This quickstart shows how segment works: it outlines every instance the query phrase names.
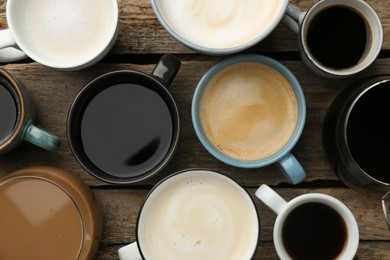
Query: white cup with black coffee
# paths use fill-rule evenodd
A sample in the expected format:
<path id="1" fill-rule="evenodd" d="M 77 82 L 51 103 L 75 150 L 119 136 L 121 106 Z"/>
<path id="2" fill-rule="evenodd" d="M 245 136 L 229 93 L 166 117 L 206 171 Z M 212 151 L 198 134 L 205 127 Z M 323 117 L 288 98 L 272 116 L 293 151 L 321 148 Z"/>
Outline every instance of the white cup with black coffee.
<path id="1" fill-rule="evenodd" d="M 258 188 L 255 194 L 264 204 L 274 211 L 277 215 L 273 230 L 274 245 L 280 259 L 353 259 L 357 251 L 359 243 L 359 232 L 358 225 L 354 216 L 347 206 L 337 199 L 329 195 L 318 193 L 309 193 L 301 195 L 287 202 L 276 192 L 268 186 L 264 184 Z"/>
<path id="2" fill-rule="evenodd" d="M 302 59 L 309 68 L 319 75 L 330 78 L 337 78 L 351 76 L 362 71 L 371 65 L 376 59 L 381 49 L 383 40 L 383 31 L 381 22 L 375 10 L 367 3 L 361 0 L 322 0 L 313 5 L 307 12 L 302 11 L 295 5 L 290 3 L 283 19 L 283 23 L 292 30 L 299 35 L 299 47 Z"/>

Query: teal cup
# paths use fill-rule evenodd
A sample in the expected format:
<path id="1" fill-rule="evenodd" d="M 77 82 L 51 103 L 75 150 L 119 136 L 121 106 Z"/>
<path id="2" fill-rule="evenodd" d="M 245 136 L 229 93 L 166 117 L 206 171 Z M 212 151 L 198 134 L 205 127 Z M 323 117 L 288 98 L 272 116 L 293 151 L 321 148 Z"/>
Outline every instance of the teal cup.
<path id="1" fill-rule="evenodd" d="M 35 112 L 34 107 L 30 96 L 23 84 L 13 75 L 4 69 L 0 69 L 0 154 L 6 153 L 12 150 L 18 146 L 24 141 L 27 141 L 46 150 L 53 151 L 59 147 L 60 143 L 60 139 L 55 135 L 35 125 L 34 126 Z"/>
<path id="2" fill-rule="evenodd" d="M 274 164 L 278 167 L 290 183 L 295 184 L 302 182 L 306 175 L 303 168 L 291 151 L 298 141 L 304 128 L 306 116 L 306 105 L 303 91 L 298 81 L 289 69 L 279 62 L 266 56 L 251 54 L 241 54 L 224 59 L 210 68 L 199 81 L 192 99 L 192 120 L 194 129 L 199 140 L 209 153 L 222 162 L 235 167 L 244 168 L 259 168 Z"/>

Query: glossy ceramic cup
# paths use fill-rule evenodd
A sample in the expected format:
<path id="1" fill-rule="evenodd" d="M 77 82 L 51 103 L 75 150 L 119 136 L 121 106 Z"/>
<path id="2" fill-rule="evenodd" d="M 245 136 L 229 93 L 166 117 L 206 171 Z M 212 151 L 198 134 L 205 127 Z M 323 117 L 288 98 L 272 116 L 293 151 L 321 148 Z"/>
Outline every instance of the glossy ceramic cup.
<path id="1" fill-rule="evenodd" d="M 276 13 L 270 19 L 267 14 L 263 17 L 258 13 L 266 9 L 264 5 L 269 5 L 269 1 L 260 1 L 251 3 L 248 1 L 231 1 L 227 2 L 221 1 L 207 1 L 194 3 L 189 1 L 182 3 L 188 7 L 180 12 L 184 12 L 189 10 L 191 14 L 198 12 L 205 15 L 205 18 L 195 17 L 187 27 L 189 32 L 193 31 L 195 24 L 202 23 L 202 30 L 204 35 L 209 23 L 219 28 L 205 38 L 214 38 L 222 43 L 226 41 L 226 37 L 245 32 L 250 32 L 254 26 L 254 22 L 252 19 L 248 20 L 248 15 L 253 15 L 253 19 L 257 19 L 267 24 L 259 33 L 253 33 L 253 36 L 245 40 L 240 40 L 231 46 L 221 46 L 221 47 L 198 43 L 186 36 L 178 32 L 177 27 L 183 27 L 183 22 L 176 21 L 162 10 L 158 0 L 151 0 L 150 3 L 159 22 L 170 35 L 179 42 L 189 48 L 201 53 L 212 55 L 226 55 L 240 52 L 253 46 L 259 43 L 271 33 L 279 23 L 285 13 L 289 0 L 273 1 L 273 3 L 277 3 L 277 7 L 269 9 Z M 235 28 L 237 33 L 233 31 L 229 33 L 223 34 L 225 29 L 223 23 L 232 21 L 237 22 L 245 21 L 243 20 L 252 21 L 249 25 L 241 26 L 237 24 Z M 170 10 L 176 10 L 179 6 L 172 0 L 172 5 L 166 8 Z M 259 4 L 264 6 L 258 11 L 253 11 L 254 7 L 250 4 L 256 5 Z M 246 10 L 242 17 L 238 15 L 242 9 Z M 221 5 L 216 7 L 213 5 Z M 236 6 L 241 4 L 243 6 Z"/>
<path id="2" fill-rule="evenodd" d="M 119 249 L 118 253 L 121 260 L 150 259 L 160 258 L 169 259 L 238 259 L 247 260 L 252 259 L 255 254 L 260 235 L 260 221 L 254 201 L 245 189 L 234 180 L 220 173 L 204 169 L 188 169 L 173 174 L 160 181 L 149 193 L 141 207 L 137 220 L 136 241 Z"/>
<path id="3" fill-rule="evenodd" d="M 125 70 L 109 72 L 89 82 L 76 96 L 69 111 L 67 124 L 68 140 L 72 151 L 77 160 L 90 174 L 103 181 L 116 184 L 128 184 L 144 180 L 156 174 L 166 166 L 172 157 L 178 144 L 180 132 L 180 122 L 178 109 L 175 101 L 168 89 L 180 67 L 180 61 L 171 55 L 164 55 L 156 66 L 151 75 L 133 70 Z M 97 111 L 94 119 L 90 120 L 88 125 L 85 119 L 90 111 Z M 109 95 L 122 90 L 126 92 L 113 98 Z M 85 127 L 89 127 L 88 134 L 84 134 Z M 164 117 L 160 117 L 158 112 L 164 112 Z M 159 126 L 165 125 L 169 131 Z M 155 107 L 158 102 L 159 106 Z"/>
<path id="4" fill-rule="evenodd" d="M 62 70 L 78 70 L 92 65 L 99 61 L 108 53 L 115 43 L 117 37 L 119 16 L 118 5 L 117 0 L 106 0 L 97 2 L 91 1 L 78 2 L 62 1 L 32 2 L 25 0 L 8 0 L 6 6 L 6 15 L 9 28 L 0 31 L 0 62 L 10 62 L 20 60 L 28 57 L 43 65 Z M 82 42 L 78 42 L 79 46 L 73 46 L 71 42 L 76 42 L 88 33 L 91 37 L 86 39 Z M 61 45 L 60 53 L 55 49 L 59 47 L 54 45 L 54 39 L 60 46 L 63 42 L 69 41 L 67 48 Z M 30 10 L 28 18 L 33 16 L 32 20 L 26 21 L 24 13 L 26 9 Z M 104 2 L 105 6 L 99 9 L 104 14 L 98 14 L 97 7 Z M 85 31 L 74 35 L 78 28 L 84 28 Z M 72 55 L 65 53 L 69 47 Z M 95 24 L 101 21 L 108 21 L 104 24 Z M 48 40 L 44 37 L 48 34 L 52 37 Z M 33 26 L 33 24 L 41 22 L 41 25 Z M 78 49 L 80 49 L 80 53 L 73 55 Z M 49 28 L 49 32 L 41 32 Z M 48 49 L 54 49 L 48 54 Z M 102 18 L 107 14 L 107 19 Z M 32 37 L 26 37 L 31 33 Z M 49 46 L 45 46 L 47 40 Z M 93 16 L 95 19 L 88 19 Z M 31 10 L 34 8 L 39 10 Z"/>
<path id="5" fill-rule="evenodd" d="M 295 259 L 300 257 L 295 256 L 291 256 L 291 252 L 289 252 L 287 244 L 292 242 L 286 242 L 285 237 L 287 235 L 293 237 L 295 236 L 295 240 L 299 239 L 300 234 L 285 234 L 291 230 L 284 230 L 287 222 L 291 217 L 292 213 L 297 209 L 310 203 L 315 203 L 323 206 L 312 208 L 318 212 L 322 212 L 323 207 L 328 208 L 325 212 L 332 211 L 337 214 L 341 223 L 333 223 L 338 225 L 331 226 L 327 223 L 321 222 L 325 226 L 330 230 L 338 228 L 340 224 L 345 227 L 344 241 L 341 245 L 340 251 L 334 259 L 353 259 L 357 251 L 359 243 L 359 231 L 357 223 L 352 213 L 347 206 L 337 199 L 329 195 L 317 193 L 309 193 L 296 197 L 290 201 L 286 202 L 283 198 L 267 185 L 263 184 L 256 190 L 256 195 L 262 202 L 276 213 L 277 217 L 273 229 L 273 238 L 275 248 L 280 259 Z M 321 226 L 318 220 L 313 222 L 309 221 L 302 225 L 311 225 L 311 231 Z M 317 256 L 319 258 L 324 257 L 326 245 L 325 244 L 322 250 L 315 249 L 322 254 Z M 317 237 L 311 232 L 312 234 L 309 240 L 317 240 L 321 241 L 322 237 Z M 335 241 L 338 237 L 328 237 L 328 239 Z M 310 245 L 306 245 L 305 250 L 310 251 Z M 314 212 L 305 212 L 310 216 Z M 301 229 L 302 234 L 307 233 Z M 334 235 L 340 230 L 335 230 Z M 300 220 L 293 220 L 297 223 Z M 296 232 L 300 231 L 293 228 Z M 326 229 L 324 233 L 328 233 Z M 317 214 L 315 212 L 313 216 Z M 300 226 L 300 224 L 295 224 Z"/>
<path id="6" fill-rule="evenodd" d="M 381 50 L 383 39 L 383 32 L 381 22 L 376 12 L 369 4 L 362 0 L 320 0 L 307 11 L 303 11 L 295 5 L 290 3 L 286 11 L 286 15 L 283 19 L 283 23 L 299 36 L 298 44 L 300 53 L 303 60 L 307 67 L 320 76 L 331 78 L 340 78 L 354 75 L 364 70 L 372 64 L 376 59 Z M 347 8 L 360 15 L 366 27 L 367 31 L 365 35 L 366 39 L 366 46 L 363 53 L 359 53 L 361 56 L 359 61 L 354 65 L 343 68 L 334 68 L 324 65 L 320 60 L 316 58 L 312 51 L 308 42 L 308 33 L 312 24 L 316 21 L 316 18 L 330 8 L 341 8 L 339 7 Z M 340 42 L 344 41 L 344 35 L 326 36 L 337 38 Z M 341 60 L 346 58 L 344 54 L 340 52 L 339 57 Z M 348 16 L 343 16 L 344 24 Z M 320 47 L 318 52 L 321 52 Z"/>
<path id="7" fill-rule="evenodd" d="M 13 75 L 9 72 L 3 69 L 0 69 L 0 88 L 5 88 L 6 91 L 11 94 L 14 102 L 16 115 L 14 126 L 4 138 L 0 142 L 0 154 L 8 152 L 14 149 L 24 141 L 27 141 L 46 150 L 53 151 L 59 147 L 60 143 L 60 138 L 42 128 L 34 125 L 35 115 L 35 110 L 30 96 L 24 85 Z M 1 111 L 1 113 L 11 113 L 11 111 Z M 4 121 L 2 126 L 4 128 Z"/>
<path id="8" fill-rule="evenodd" d="M 241 168 L 261 168 L 275 163 L 290 183 L 296 184 L 302 182 L 306 175 L 302 166 L 291 152 L 293 148 L 298 141 L 304 127 L 306 116 L 306 105 L 303 91 L 298 81 L 288 68 L 276 60 L 261 55 L 249 54 L 243 54 L 228 58 L 216 64 L 205 73 L 196 87 L 192 102 L 192 121 L 197 136 L 199 140 L 209 153 L 219 160 L 229 165 Z M 219 72 L 236 64 L 241 64 L 248 62 L 268 66 L 278 72 L 285 79 L 291 87 L 296 98 L 297 117 L 294 123 L 294 129 L 287 142 L 274 153 L 260 159 L 238 159 L 228 155 L 216 147 L 205 133 L 200 120 L 200 101 L 206 86 L 215 76 Z M 233 109 L 225 112 L 227 114 L 234 113 Z M 239 126 L 235 125 L 231 127 L 234 129 Z M 257 111 L 261 113 L 261 109 Z M 267 118 L 268 115 L 263 117 Z"/>
<path id="9" fill-rule="evenodd" d="M 0 217 L 0 242 L 1 246 L 0 257 L 2 259 L 92 259 L 98 248 L 101 236 L 102 224 L 100 209 L 92 191 L 77 177 L 71 173 L 58 168 L 46 166 L 35 166 L 20 169 L 0 179 L 0 206 L 2 213 Z"/>

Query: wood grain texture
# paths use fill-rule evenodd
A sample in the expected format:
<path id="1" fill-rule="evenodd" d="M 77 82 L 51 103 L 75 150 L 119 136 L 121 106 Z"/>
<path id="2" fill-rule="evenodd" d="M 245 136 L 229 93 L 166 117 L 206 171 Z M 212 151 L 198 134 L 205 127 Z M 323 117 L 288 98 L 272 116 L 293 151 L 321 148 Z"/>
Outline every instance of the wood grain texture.
<path id="1" fill-rule="evenodd" d="M 290 185 L 274 165 L 258 169 L 240 169 L 223 164 L 210 155 L 199 142 L 192 127 L 191 112 L 191 101 L 196 85 L 204 73 L 213 65 L 225 57 L 217 57 L 198 54 L 177 42 L 164 30 L 155 17 L 148 0 L 119 0 L 120 14 L 120 30 L 117 42 L 107 57 L 100 63 L 81 71 L 65 72 L 51 69 L 36 63 L 29 59 L 10 64 L 0 64 L 0 67 L 8 70 L 21 80 L 29 91 L 36 106 L 36 123 L 61 137 L 62 143 L 59 150 L 55 152 L 48 152 L 25 142 L 15 150 L 0 157 L 0 178 L 15 170 L 32 165 L 49 165 L 65 169 L 80 177 L 93 191 L 102 209 L 104 223 L 102 240 L 95 259 L 118 259 L 117 252 L 118 248 L 134 241 L 138 212 L 146 195 L 158 181 L 172 173 L 189 168 L 205 168 L 221 172 L 235 179 L 247 189 L 254 199 L 260 215 L 261 233 L 258 248 L 254 259 L 278 259 L 272 241 L 273 224 L 277 216 L 253 196 L 256 189 L 262 182 L 271 185 L 287 200 L 308 192 L 320 192 L 334 196 L 346 204 L 351 210 L 358 221 L 360 233 L 360 244 L 356 259 L 390 259 L 390 232 L 385 224 L 379 199 L 348 188 L 338 179 L 332 168 L 327 162 L 323 151 L 321 134 L 323 121 L 330 104 L 340 91 L 355 81 L 379 74 L 390 74 L 390 58 L 387 58 L 390 47 L 390 1 L 367 0 L 380 15 L 384 31 L 384 41 L 380 58 L 367 70 L 353 77 L 345 79 L 325 79 L 313 74 L 301 61 L 298 51 L 297 36 L 281 24 L 262 42 L 245 52 L 264 54 L 280 61 L 292 71 L 302 86 L 306 98 L 307 116 L 305 127 L 302 135 L 292 152 L 302 164 L 308 176 L 303 183 L 295 186 Z M 69 108 L 77 94 L 89 81 L 105 73 L 117 70 L 128 69 L 151 73 L 158 59 L 163 53 L 171 53 L 181 60 L 182 66 L 170 88 L 179 108 L 182 129 L 178 148 L 169 164 L 154 177 L 136 185 L 120 186 L 111 185 L 100 181 L 88 174 L 78 163 L 69 148 L 66 127 Z M 5 0 L 0 2 L 0 29 L 7 28 Z M 303 10 L 307 10 L 317 1 L 313 0 L 293 0 Z"/>

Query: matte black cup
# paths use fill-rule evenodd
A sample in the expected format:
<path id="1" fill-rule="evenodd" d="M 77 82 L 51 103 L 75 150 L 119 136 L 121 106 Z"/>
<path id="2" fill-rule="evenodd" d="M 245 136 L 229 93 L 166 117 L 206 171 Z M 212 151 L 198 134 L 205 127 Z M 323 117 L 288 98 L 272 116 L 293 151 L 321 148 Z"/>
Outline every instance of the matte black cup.
<path id="1" fill-rule="evenodd" d="M 179 70 L 181 63 L 174 56 L 164 55 L 156 66 L 151 75 L 132 70 L 123 70 L 107 73 L 91 81 L 79 92 L 72 104 L 69 112 L 67 126 L 69 143 L 72 151 L 79 163 L 92 175 L 101 180 L 115 184 L 129 184 L 147 179 L 160 171 L 169 162 L 175 151 L 178 143 L 180 131 L 180 120 L 177 106 L 168 88 Z"/>

